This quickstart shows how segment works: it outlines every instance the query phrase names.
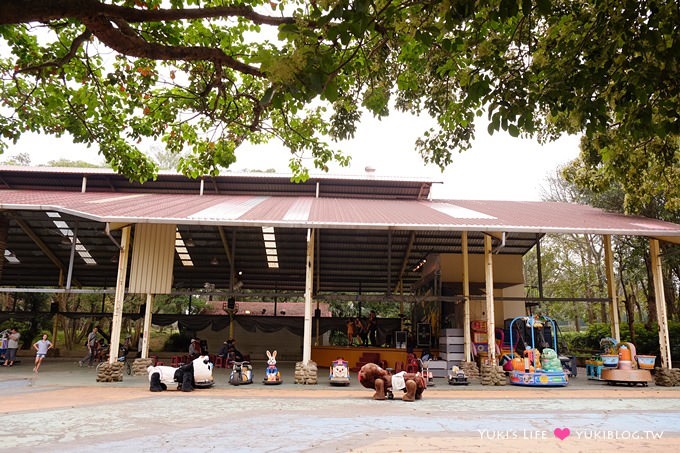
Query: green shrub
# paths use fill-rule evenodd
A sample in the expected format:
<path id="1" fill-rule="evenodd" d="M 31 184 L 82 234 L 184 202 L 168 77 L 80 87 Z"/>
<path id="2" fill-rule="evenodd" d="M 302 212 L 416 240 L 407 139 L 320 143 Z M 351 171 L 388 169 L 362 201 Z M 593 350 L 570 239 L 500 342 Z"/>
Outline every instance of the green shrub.
<path id="1" fill-rule="evenodd" d="M 572 354 L 589 354 L 595 351 L 601 351 L 600 339 L 611 336 L 611 330 L 609 324 L 599 323 L 590 325 L 586 331 L 582 332 L 566 332 L 562 333 L 562 339 L 566 341 L 569 349 Z M 635 323 L 634 326 L 636 337 L 634 344 L 637 353 L 643 355 L 659 355 L 660 351 L 658 333 L 658 326 L 654 325 L 648 329 L 641 323 Z M 680 322 L 671 321 L 669 324 L 669 338 L 672 361 L 677 363 L 680 359 Z M 632 342 L 629 328 L 627 324 L 620 324 L 621 341 L 625 342 Z"/>

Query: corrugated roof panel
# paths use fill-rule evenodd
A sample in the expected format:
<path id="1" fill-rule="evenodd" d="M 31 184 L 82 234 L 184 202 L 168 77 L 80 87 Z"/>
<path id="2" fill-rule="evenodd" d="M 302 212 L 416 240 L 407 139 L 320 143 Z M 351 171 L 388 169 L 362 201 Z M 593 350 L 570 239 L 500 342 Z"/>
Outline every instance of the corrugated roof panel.
<path id="1" fill-rule="evenodd" d="M 239 220 L 253 222 L 263 221 L 268 222 L 278 222 L 282 219 L 295 203 L 299 199 L 308 199 L 311 197 L 306 197 L 270 197 L 265 202 L 261 203 L 240 217 Z"/>
<path id="2" fill-rule="evenodd" d="M 495 219 L 495 217 L 473 210 L 450 203 L 432 202 L 428 206 L 435 210 L 457 219 Z"/>
<path id="3" fill-rule="evenodd" d="M 237 219 L 261 203 L 268 199 L 268 197 L 241 197 L 227 201 L 219 202 L 208 208 L 195 213 L 188 217 L 191 219 L 232 220 Z"/>
<path id="4" fill-rule="evenodd" d="M 302 198 L 297 200 L 296 200 L 290 208 L 283 217 L 283 220 L 288 221 L 307 221 L 309 217 L 312 206 L 313 199 L 309 198 Z"/>
<path id="5" fill-rule="evenodd" d="M 314 204 L 309 218 L 310 222 L 322 224 L 340 224 L 362 226 L 395 226 L 451 224 L 451 217 L 429 208 L 427 204 L 416 201 L 400 200 L 379 200 L 349 199 L 326 199 L 320 198 L 314 200 Z"/>

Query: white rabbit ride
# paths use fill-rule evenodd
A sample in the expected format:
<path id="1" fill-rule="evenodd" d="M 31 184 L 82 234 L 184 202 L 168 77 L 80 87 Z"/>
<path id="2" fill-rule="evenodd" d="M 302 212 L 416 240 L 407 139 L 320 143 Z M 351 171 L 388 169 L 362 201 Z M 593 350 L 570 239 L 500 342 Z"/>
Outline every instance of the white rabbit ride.
<path id="1" fill-rule="evenodd" d="M 277 385 L 282 383 L 280 372 L 276 365 L 276 357 L 277 353 L 276 349 L 272 354 L 269 350 L 266 351 L 268 358 L 267 367 L 263 383 L 267 385 Z"/>

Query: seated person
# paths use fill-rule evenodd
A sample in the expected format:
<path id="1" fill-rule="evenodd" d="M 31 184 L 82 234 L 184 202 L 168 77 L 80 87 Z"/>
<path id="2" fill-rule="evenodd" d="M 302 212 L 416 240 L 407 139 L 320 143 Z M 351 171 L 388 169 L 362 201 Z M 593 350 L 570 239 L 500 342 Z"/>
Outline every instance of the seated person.
<path id="1" fill-rule="evenodd" d="M 201 355 L 201 347 L 200 340 L 195 338 L 191 340 L 191 342 L 189 346 L 188 353 L 191 359 L 192 360 L 196 358 Z"/>
<path id="2" fill-rule="evenodd" d="M 217 356 L 221 357 L 222 358 L 226 358 L 228 354 L 228 343 L 229 342 L 225 341 L 219 350 L 217 354 Z"/>
<path id="3" fill-rule="evenodd" d="M 104 338 L 100 338 L 95 344 L 95 351 L 94 355 L 96 360 L 100 362 L 108 360 L 109 350 L 109 346 Z"/>
<path id="4" fill-rule="evenodd" d="M 235 344 L 235 339 L 231 339 L 227 341 L 227 348 L 228 352 L 233 359 L 234 361 L 241 362 L 245 359 L 244 358 L 241 352 L 237 350 Z"/>

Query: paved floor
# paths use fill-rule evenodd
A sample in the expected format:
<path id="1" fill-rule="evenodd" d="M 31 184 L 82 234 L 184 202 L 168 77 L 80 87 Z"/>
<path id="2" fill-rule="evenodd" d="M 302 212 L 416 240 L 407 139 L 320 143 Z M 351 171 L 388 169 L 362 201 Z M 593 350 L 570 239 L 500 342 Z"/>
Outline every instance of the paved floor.
<path id="1" fill-rule="evenodd" d="M 116 383 L 96 383 L 94 369 L 77 367 L 74 360 L 47 359 L 38 375 L 33 374 L 29 357 L 13 368 L 0 368 L 0 391 L 4 394 L 0 417 L 1 451 L 105 451 L 111 452 L 136 451 L 198 452 L 207 451 L 271 452 L 344 451 L 370 452 L 416 451 L 420 452 L 467 451 L 523 452 L 532 451 L 612 451 L 624 448 L 629 451 L 677 451 L 680 440 L 680 388 L 611 386 L 579 376 L 566 387 L 545 389 L 510 386 L 486 387 L 474 382 L 467 386 L 449 386 L 444 379 L 435 379 L 435 386 L 427 389 L 422 400 L 414 403 L 371 400 L 371 391 L 360 387 L 354 378 L 350 387 L 330 387 L 320 371 L 321 382 L 317 385 L 297 385 L 293 383 L 293 364 L 279 363 L 284 380 L 281 386 L 266 386 L 261 384 L 265 363 L 254 363 L 255 383 L 236 387 L 227 384 L 227 370 L 215 369 L 216 384 L 214 388 L 185 393 L 172 390 L 160 393 L 150 393 L 146 376 L 125 376 L 124 381 Z"/>

